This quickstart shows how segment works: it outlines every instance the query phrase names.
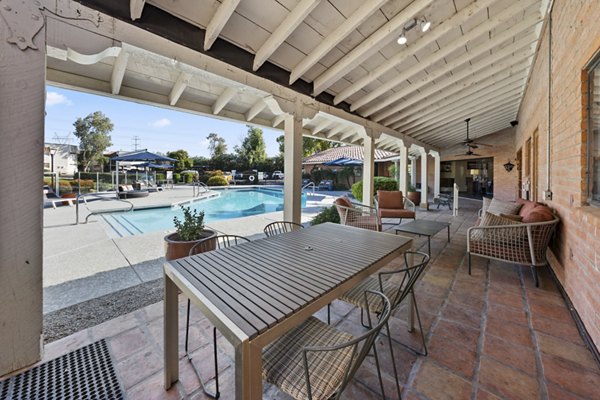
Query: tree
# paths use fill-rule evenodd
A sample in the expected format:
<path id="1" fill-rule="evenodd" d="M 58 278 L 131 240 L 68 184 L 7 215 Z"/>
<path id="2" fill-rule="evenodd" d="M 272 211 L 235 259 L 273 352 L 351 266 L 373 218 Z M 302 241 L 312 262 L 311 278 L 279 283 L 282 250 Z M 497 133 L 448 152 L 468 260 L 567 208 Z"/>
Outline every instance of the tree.
<path id="1" fill-rule="evenodd" d="M 79 169 L 88 172 L 92 163 L 100 161 L 105 150 L 112 145 L 110 133 L 114 127 L 113 123 L 101 111 L 97 111 L 88 115 L 84 118 L 78 118 L 73 125 L 75 128 L 74 134 L 79 140 L 79 145 L 80 153 L 78 157 L 79 165 Z"/>
<path id="2" fill-rule="evenodd" d="M 185 150 L 179 149 L 181 150 L 167 152 L 167 156 L 176 159 L 176 170 L 180 171 L 188 169 L 192 167 L 193 163 L 192 159 L 189 156 L 188 152 Z"/>
<path id="3" fill-rule="evenodd" d="M 220 137 L 217 133 L 210 133 L 207 137 L 209 144 L 209 150 L 212 159 L 217 158 L 227 153 L 227 146 L 224 138 Z"/>
<path id="4" fill-rule="evenodd" d="M 266 149 L 266 145 L 263 137 L 263 133 L 261 129 L 247 125 L 248 130 L 246 136 L 243 140 L 241 146 L 235 146 L 235 150 L 241 161 L 246 163 L 250 168 L 267 159 Z"/>
<path id="5" fill-rule="evenodd" d="M 326 150 L 333 147 L 337 147 L 340 145 L 337 143 L 320 139 L 307 137 L 303 137 L 303 156 L 306 157 L 318 152 Z M 279 152 L 283 157 L 284 151 L 284 135 L 281 135 L 276 138 L 276 140 L 279 146 Z"/>

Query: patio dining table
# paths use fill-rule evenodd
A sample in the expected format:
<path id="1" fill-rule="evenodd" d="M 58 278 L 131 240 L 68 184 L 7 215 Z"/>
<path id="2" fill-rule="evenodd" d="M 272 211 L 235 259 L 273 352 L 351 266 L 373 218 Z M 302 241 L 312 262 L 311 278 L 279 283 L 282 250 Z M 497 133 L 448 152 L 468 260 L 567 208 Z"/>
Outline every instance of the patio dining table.
<path id="1" fill-rule="evenodd" d="M 164 267 L 165 281 L 164 324 L 165 389 L 178 380 L 178 289 L 193 302 L 235 348 L 235 387 L 236 399 L 252 400 L 262 398 L 262 349 L 272 341 L 300 323 L 389 262 L 411 248 L 413 239 L 400 236 L 329 223 L 303 229 L 299 229 L 277 236 L 167 262 Z"/>

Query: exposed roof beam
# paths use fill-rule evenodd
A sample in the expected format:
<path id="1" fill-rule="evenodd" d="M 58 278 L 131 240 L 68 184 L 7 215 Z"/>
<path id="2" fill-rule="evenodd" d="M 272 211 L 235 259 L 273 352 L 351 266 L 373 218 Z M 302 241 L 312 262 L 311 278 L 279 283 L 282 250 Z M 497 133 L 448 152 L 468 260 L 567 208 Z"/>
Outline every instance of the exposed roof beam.
<path id="1" fill-rule="evenodd" d="M 504 23 L 513 16 L 514 10 L 507 9 L 496 17 L 472 30 L 450 45 L 426 58 L 404 71 L 400 75 L 359 99 L 351 105 L 351 110 L 357 110 L 388 92 L 392 88 L 396 87 L 407 80 L 438 62 L 461 47 L 483 35 L 487 35 L 489 31 Z M 541 16 L 536 14 L 517 24 L 512 28 L 505 31 L 496 37 L 470 51 L 466 57 L 460 57 L 448 63 L 445 67 L 418 81 L 411 84 L 390 96 L 380 100 L 359 114 L 368 116 L 396 101 L 443 75 L 468 61 L 485 53 L 504 42 L 512 38 L 517 34 L 541 21 Z M 490 57 L 497 59 L 500 53 L 510 54 L 513 47 L 509 46 Z M 477 64 L 486 64 L 484 61 Z"/>
<path id="2" fill-rule="evenodd" d="M 175 105 L 184 91 L 189 82 L 191 75 L 185 72 L 181 72 L 178 77 L 177 80 L 173 86 L 169 95 L 169 105 Z"/>
<path id="3" fill-rule="evenodd" d="M 465 78 L 468 74 L 459 73 L 450 79 L 441 82 L 435 85 L 431 85 L 427 88 L 403 101 L 390 107 L 381 113 L 376 115 L 373 119 L 380 120 L 400 111 L 420 101 L 429 97 L 442 90 L 449 95 L 450 93 L 446 92 L 446 88 L 455 83 L 458 84 L 448 89 L 453 93 L 459 92 L 462 90 L 505 69 L 512 70 L 509 74 L 513 71 L 522 70 L 530 65 L 532 59 L 528 58 L 515 65 L 510 65 L 512 63 L 500 62 L 501 68 L 497 66 L 493 68 L 484 68 L 479 74 L 469 76 Z"/>
<path id="4" fill-rule="evenodd" d="M 254 71 L 258 70 L 263 63 L 272 55 L 287 38 L 321 1 L 322 0 L 302 0 L 288 15 L 279 25 L 270 36 L 262 45 L 258 50 L 255 55 L 253 63 L 253 69 Z"/>
<path id="5" fill-rule="evenodd" d="M 327 138 L 330 139 L 332 138 L 343 131 L 346 127 L 346 126 L 340 123 L 338 123 L 332 128 L 331 128 L 327 134 Z"/>
<path id="6" fill-rule="evenodd" d="M 285 114 L 281 114 L 276 116 L 275 116 L 272 121 L 272 127 L 276 128 L 278 126 L 285 121 Z"/>
<path id="7" fill-rule="evenodd" d="M 145 3 L 145 0 L 130 0 L 130 12 L 131 18 L 134 22 L 137 19 L 141 18 L 141 14 L 142 14 Z"/>
<path id="8" fill-rule="evenodd" d="M 351 130 L 340 135 L 339 141 L 344 142 L 348 139 L 357 134 L 356 130 L 352 129 Z"/>
<path id="9" fill-rule="evenodd" d="M 216 100 L 212 107 L 212 112 L 215 116 L 222 110 L 237 93 L 237 89 L 233 87 L 227 87 Z"/>
<path id="10" fill-rule="evenodd" d="M 127 68 L 127 64 L 129 55 L 126 51 L 121 51 L 115 60 L 112 71 L 110 83 L 111 83 L 111 94 L 118 94 L 120 91 L 123 79 Z"/>
<path id="11" fill-rule="evenodd" d="M 445 107 L 463 99 L 482 92 L 491 93 L 496 89 L 496 84 L 500 87 L 522 80 L 523 76 L 527 76 L 526 67 L 521 71 L 513 71 L 511 75 L 506 72 L 501 73 L 496 76 L 486 79 L 472 85 L 467 89 L 453 93 L 446 94 L 446 91 L 442 94 L 443 98 L 433 96 L 426 101 L 421 102 L 416 106 L 402 112 L 394 115 L 383 121 L 384 124 L 396 129 L 404 123 L 420 118 L 420 114 L 426 109 L 436 109 Z"/>
<path id="12" fill-rule="evenodd" d="M 491 85 L 485 90 L 481 90 L 470 96 L 466 96 L 461 93 L 459 100 L 447 101 L 443 107 L 438 105 L 430 108 L 436 112 L 430 113 L 421 113 L 413 115 L 410 119 L 399 122 L 396 129 L 405 130 L 424 124 L 430 121 L 435 121 L 442 117 L 453 115 L 461 112 L 466 108 L 470 107 L 472 103 L 484 101 L 492 95 L 496 98 L 509 91 L 515 90 L 517 88 L 523 88 L 526 83 L 527 77 L 524 73 L 522 76 L 516 76 L 511 79 L 501 81 L 496 85 Z"/>
<path id="13" fill-rule="evenodd" d="M 501 119 L 489 120 L 483 121 L 477 129 L 478 135 L 473 139 L 478 139 L 510 127 L 506 121 L 510 120 L 516 113 L 516 107 L 511 109 L 506 109 L 503 114 Z M 440 146 L 444 148 L 453 148 L 452 152 L 456 151 L 460 151 L 460 144 L 465 138 L 466 132 L 463 125 L 462 132 L 458 128 L 457 132 L 450 137 L 440 142 Z M 482 147 L 473 151 L 476 153 L 482 149 Z"/>
<path id="14" fill-rule="evenodd" d="M 235 10 L 240 1 L 241 0 L 222 0 L 220 5 L 206 28 L 204 44 L 204 49 L 205 51 L 209 50 L 220 34 L 225 25 Z"/>
<path id="15" fill-rule="evenodd" d="M 486 100 L 482 100 L 476 99 L 469 102 L 458 109 L 438 114 L 436 111 L 435 116 L 432 120 L 425 122 L 417 121 L 405 127 L 401 128 L 401 130 L 410 136 L 414 136 L 418 132 L 428 131 L 433 127 L 443 126 L 449 122 L 456 119 L 457 117 L 465 115 L 465 118 L 469 116 L 473 111 L 487 106 L 491 107 L 505 100 L 510 99 L 514 100 L 518 104 L 519 102 L 524 90 L 524 85 L 516 87 L 512 87 L 507 90 L 500 92 L 495 96 Z"/>
<path id="16" fill-rule="evenodd" d="M 318 95 L 326 89 L 333 83 L 342 78 L 345 74 L 353 69 L 374 53 L 389 43 L 392 37 L 403 28 L 406 23 L 424 8 L 428 6 L 433 0 L 414 0 L 405 8 L 387 23 L 381 27 L 362 42 L 335 64 L 314 80 L 313 95 Z"/>
<path id="17" fill-rule="evenodd" d="M 263 99 L 259 99 L 256 103 L 254 103 L 250 109 L 249 109 L 245 115 L 247 121 L 249 122 L 255 118 L 261 111 L 267 107 L 266 103 Z"/>
<path id="18" fill-rule="evenodd" d="M 311 135 L 315 135 L 315 134 L 320 132 L 332 125 L 334 122 L 330 120 L 324 119 L 322 119 L 319 123 L 315 125 L 315 126 L 311 131 Z"/>
<path id="19" fill-rule="evenodd" d="M 452 17 L 446 20 L 431 30 L 428 34 L 421 37 L 413 44 L 406 46 L 400 48 L 397 54 L 393 56 L 363 77 L 340 92 L 334 99 L 334 104 L 338 104 L 353 94 L 357 92 L 387 72 L 406 59 L 413 56 L 417 52 L 459 26 L 477 12 L 485 8 L 497 0 L 480 0 L 466 7 Z"/>
<path id="20" fill-rule="evenodd" d="M 381 7 L 387 0 L 373 0 L 364 2 L 362 6 L 358 8 L 355 12 L 322 41 L 291 70 L 289 83 L 292 84 L 298 79 L 307 71 L 316 64 L 338 44 L 351 33 L 371 15 Z"/>

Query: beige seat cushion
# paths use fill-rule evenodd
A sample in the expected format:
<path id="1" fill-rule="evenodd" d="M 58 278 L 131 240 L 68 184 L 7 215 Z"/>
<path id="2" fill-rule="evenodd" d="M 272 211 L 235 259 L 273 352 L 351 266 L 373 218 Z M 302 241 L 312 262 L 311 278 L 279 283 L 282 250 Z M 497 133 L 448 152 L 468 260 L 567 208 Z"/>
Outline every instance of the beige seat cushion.
<path id="1" fill-rule="evenodd" d="M 521 208 L 521 204 L 513 202 L 508 202 L 495 199 L 492 199 L 490 204 L 486 211 L 499 216 L 501 214 L 510 214 L 514 215 L 518 214 Z"/>

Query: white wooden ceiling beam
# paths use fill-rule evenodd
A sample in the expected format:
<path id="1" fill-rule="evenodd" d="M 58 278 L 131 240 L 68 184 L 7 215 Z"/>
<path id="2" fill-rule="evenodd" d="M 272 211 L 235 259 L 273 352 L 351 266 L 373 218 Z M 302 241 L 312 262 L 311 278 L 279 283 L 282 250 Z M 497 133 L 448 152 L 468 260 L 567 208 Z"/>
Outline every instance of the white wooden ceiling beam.
<path id="1" fill-rule="evenodd" d="M 212 107 L 212 113 L 215 115 L 219 114 L 224 107 L 230 102 L 237 93 L 237 89 L 233 87 L 227 87 L 221 94 L 214 103 Z"/>
<path id="2" fill-rule="evenodd" d="M 376 115 L 372 118 L 379 121 L 407 108 L 412 105 L 417 103 L 422 100 L 427 99 L 431 96 L 438 98 L 437 93 L 441 91 L 446 95 L 459 92 L 478 82 L 491 77 L 495 74 L 506 69 L 514 71 L 522 70 L 530 65 L 532 59 L 528 58 L 514 65 L 511 65 L 514 61 L 510 63 L 500 61 L 501 67 L 496 65 L 492 68 L 483 68 L 480 73 L 466 77 L 459 71 L 451 78 L 429 86 L 429 87 L 397 104 L 391 106 L 379 114 Z"/>
<path id="3" fill-rule="evenodd" d="M 341 123 L 338 123 L 330 129 L 327 134 L 327 138 L 329 139 L 332 138 L 343 131 L 346 127 L 345 125 Z"/>
<path id="4" fill-rule="evenodd" d="M 318 95 L 328 88 L 331 84 L 342 78 L 346 74 L 359 65 L 370 56 L 386 45 L 403 29 L 404 25 L 418 13 L 432 2 L 432 0 L 414 0 L 387 23 L 381 27 L 358 45 L 335 64 L 314 80 L 313 95 Z"/>
<path id="5" fill-rule="evenodd" d="M 402 132 L 414 138 L 420 137 L 420 135 L 426 133 L 441 129 L 446 129 L 449 123 L 457 119 L 463 120 L 474 115 L 486 112 L 493 113 L 500 107 L 506 104 L 519 104 L 522 96 L 523 90 L 519 91 L 514 91 L 502 97 L 491 99 L 483 103 L 474 105 L 469 109 L 464 110 L 461 114 L 458 113 L 453 116 L 449 116 L 429 125 L 416 127 L 416 128 Z"/>
<path id="6" fill-rule="evenodd" d="M 274 128 L 278 127 L 280 124 L 284 122 L 286 114 L 279 114 L 273 118 L 271 126 Z"/>
<path id="7" fill-rule="evenodd" d="M 353 94 L 357 92 L 387 72 L 406 59 L 413 56 L 419 51 L 456 28 L 477 13 L 496 1 L 497 0 L 479 0 L 464 8 L 456 14 L 433 28 L 427 34 L 420 37 L 414 43 L 409 46 L 400 47 L 397 54 L 387 60 L 345 89 L 335 96 L 334 100 L 334 104 L 338 104 Z"/>
<path id="8" fill-rule="evenodd" d="M 311 131 L 311 135 L 314 135 L 326 129 L 334 123 L 333 121 L 325 119 L 322 119 L 319 123 L 315 125 L 315 126 Z"/>
<path id="9" fill-rule="evenodd" d="M 287 16 L 272 33 L 269 37 L 256 52 L 253 63 L 253 70 L 257 71 L 262 65 L 279 47 L 289 36 L 304 20 L 321 1 L 322 0 L 302 0 L 292 10 Z"/>
<path id="10" fill-rule="evenodd" d="M 507 9 L 494 18 L 470 31 L 451 44 L 427 57 L 404 71 L 398 76 L 382 85 L 356 101 L 351 106 L 351 110 L 354 111 L 363 107 L 374 100 L 389 92 L 393 88 L 403 83 L 415 75 L 429 68 L 461 47 L 483 35 L 487 35 L 490 30 L 494 29 L 514 16 L 515 10 Z M 540 14 L 535 14 L 502 33 L 495 38 L 477 47 L 465 57 L 461 57 L 450 62 L 445 67 L 418 81 L 414 82 L 391 96 L 378 101 L 373 105 L 359 113 L 364 116 L 369 116 L 401 98 L 451 71 L 468 61 L 483 54 L 512 38 L 520 32 L 529 28 L 542 20 Z M 491 56 L 497 59 L 500 53 L 510 53 L 513 47 L 508 47 Z M 484 64 L 483 61 L 477 64 Z M 536 0 L 527 0 L 531 2 Z"/>
<path id="11" fill-rule="evenodd" d="M 241 0 L 222 0 L 221 3 L 206 28 L 205 34 L 204 47 L 205 51 L 209 50 L 220 34 L 225 25 L 235 10 L 240 1 Z"/>
<path id="12" fill-rule="evenodd" d="M 133 21 L 138 20 L 136 19 L 142 18 L 141 17 L 145 3 L 145 0 L 130 0 L 130 16 Z"/>
<path id="13" fill-rule="evenodd" d="M 181 72 L 178 77 L 169 94 L 169 104 L 172 106 L 176 104 L 182 94 L 189 83 L 191 75 L 185 72 Z"/>
<path id="14" fill-rule="evenodd" d="M 267 107 L 267 105 L 263 99 L 260 99 L 252 105 L 245 115 L 246 119 L 246 121 L 250 122 L 251 121 L 263 110 Z"/>
<path id="15" fill-rule="evenodd" d="M 483 121 L 477 129 L 477 135 L 473 137 L 476 141 L 481 138 L 510 127 L 508 122 L 516 113 L 516 109 L 508 110 L 508 108 L 502 116 L 497 116 L 502 118 L 487 121 Z M 440 141 L 436 142 L 440 144 L 440 148 L 453 148 L 452 152 L 460 152 L 461 150 L 466 151 L 467 147 L 460 146 L 466 137 L 466 130 L 463 125 L 461 132 L 459 129 L 449 137 L 445 137 Z M 480 148 L 472 150 L 476 153 L 485 147 L 478 147 Z M 470 138 L 471 136 L 471 130 L 470 132 Z"/>
<path id="16" fill-rule="evenodd" d="M 358 134 L 357 133 L 356 130 L 352 129 L 351 130 L 344 133 L 340 135 L 339 140 L 340 142 L 344 142 L 353 136 Z"/>
<path id="17" fill-rule="evenodd" d="M 330 34 L 323 40 L 291 70 L 289 83 L 292 84 L 302 76 L 306 72 L 317 63 L 345 38 L 356 29 L 370 16 L 380 8 L 387 0 L 373 0 L 366 1 L 349 17 Z"/>
<path id="18" fill-rule="evenodd" d="M 423 118 L 418 118 L 411 122 L 403 124 L 399 128 L 400 131 L 409 132 L 413 129 L 419 127 L 426 127 L 441 121 L 456 118 L 456 115 L 461 115 L 471 110 L 473 106 L 495 101 L 515 94 L 523 92 L 525 85 L 525 76 L 521 81 L 494 92 L 492 97 L 488 93 L 481 96 L 474 96 L 471 98 L 466 98 L 445 109 L 436 109 L 434 113 L 421 114 Z"/>
<path id="19" fill-rule="evenodd" d="M 122 83 L 127 67 L 129 55 L 126 51 L 121 51 L 115 60 L 112 71 L 110 83 L 111 87 L 111 93 L 114 95 L 118 94 L 120 91 Z"/>
<path id="20" fill-rule="evenodd" d="M 501 87 L 523 80 L 527 75 L 525 70 L 521 71 L 513 71 L 513 75 L 504 72 L 495 76 L 476 83 L 463 90 L 459 91 L 455 94 L 451 93 L 446 94 L 446 92 L 442 93 L 443 98 L 431 96 L 429 99 L 420 103 L 416 106 L 403 111 L 402 113 L 398 113 L 382 121 L 386 125 L 391 126 L 394 130 L 403 123 L 418 119 L 420 114 L 427 109 L 436 109 L 445 107 L 465 98 L 468 98 L 473 95 L 479 94 L 480 92 L 491 93 L 496 89 L 497 85 Z"/>

